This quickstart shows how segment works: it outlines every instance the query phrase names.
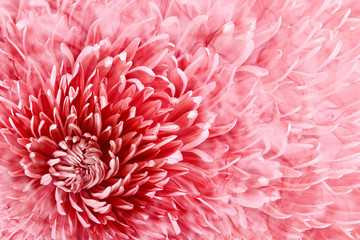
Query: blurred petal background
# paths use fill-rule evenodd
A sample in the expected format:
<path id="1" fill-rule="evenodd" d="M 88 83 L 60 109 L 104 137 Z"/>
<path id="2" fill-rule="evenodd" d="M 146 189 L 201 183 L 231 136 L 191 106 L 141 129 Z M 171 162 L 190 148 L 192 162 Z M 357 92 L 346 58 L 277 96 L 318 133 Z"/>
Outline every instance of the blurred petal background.
<path id="1" fill-rule="evenodd" d="M 140 239 L 202 239 L 206 240 L 295 239 L 360 239 L 360 150 L 360 67 L 360 5 L 354 0 L 193 0 L 2 0 L 0 6 L 0 239 Z"/>

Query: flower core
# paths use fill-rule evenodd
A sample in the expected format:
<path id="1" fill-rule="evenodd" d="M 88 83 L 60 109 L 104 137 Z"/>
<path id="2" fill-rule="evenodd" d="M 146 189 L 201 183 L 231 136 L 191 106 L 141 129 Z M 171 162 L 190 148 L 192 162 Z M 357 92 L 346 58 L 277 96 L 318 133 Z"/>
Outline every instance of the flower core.
<path id="1" fill-rule="evenodd" d="M 60 150 L 54 151 L 53 158 L 48 161 L 50 177 L 54 179 L 54 184 L 67 192 L 77 193 L 84 189 L 89 189 L 102 181 L 105 171 L 105 164 L 101 161 L 102 153 L 100 147 L 96 141 L 96 136 L 87 136 L 83 138 L 76 136 L 72 137 L 68 137 L 59 143 Z"/>

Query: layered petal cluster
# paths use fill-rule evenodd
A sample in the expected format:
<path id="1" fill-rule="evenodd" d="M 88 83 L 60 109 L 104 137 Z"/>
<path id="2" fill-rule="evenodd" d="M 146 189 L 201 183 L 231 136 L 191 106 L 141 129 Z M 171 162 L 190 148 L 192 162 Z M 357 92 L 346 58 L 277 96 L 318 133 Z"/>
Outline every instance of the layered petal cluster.
<path id="1" fill-rule="evenodd" d="M 128 1 L 84 0 L 50 1 L 4 0 L 0 5 L 0 239 L 202 239 L 206 240 L 275 239 L 360 239 L 359 118 L 359 64 L 360 8 L 355 0 L 320 1 L 298 0 L 203 1 L 157 0 L 152 1 L 138 0 Z"/>
<path id="2" fill-rule="evenodd" d="M 33 22 L 24 23 L 22 28 L 8 21 L 3 53 L 18 71 L 3 71 L 4 79 L 1 83 L 1 121 L 2 149 L 1 166 L 10 179 L 2 182 L 2 237 L 20 239 L 36 239 L 40 236 L 57 239 L 138 239 L 193 238 L 204 233 L 205 229 L 211 230 L 207 235 L 212 238 L 217 234 L 212 222 L 221 216 L 207 214 L 211 203 L 217 205 L 216 184 L 210 180 L 218 170 L 210 168 L 199 168 L 198 162 L 208 161 L 205 153 L 196 147 L 210 138 L 223 134 L 234 126 L 235 118 L 230 126 L 213 126 L 216 115 L 210 110 L 221 101 L 223 91 L 215 89 L 218 81 L 227 86 L 232 82 L 233 68 L 219 65 L 219 55 L 202 48 L 189 55 L 176 53 L 175 45 L 169 41 L 169 35 L 156 32 L 144 34 L 139 29 L 146 29 L 154 20 L 144 18 L 134 28 L 139 28 L 128 34 L 126 30 L 120 33 L 108 33 L 94 22 L 86 32 L 80 31 L 88 39 L 83 46 L 73 45 L 64 39 L 58 41 L 54 38 L 40 39 L 38 45 L 30 46 L 31 42 L 15 43 L 11 38 L 21 37 L 30 41 L 25 34 L 38 30 Z M 103 7 L 113 14 L 126 7 L 113 5 Z M 47 13 L 33 18 L 48 18 L 56 18 L 53 14 Z M 35 14 L 31 6 L 29 14 Z M 62 31 L 70 28 L 61 26 Z M 94 4 L 92 11 L 98 10 Z M 82 20 L 81 12 L 77 20 Z M 101 24 L 109 24 L 107 19 Z M 72 10 L 71 5 L 65 12 Z M 131 6 L 137 9 L 137 3 Z M 78 40 L 74 34 L 72 39 Z"/>

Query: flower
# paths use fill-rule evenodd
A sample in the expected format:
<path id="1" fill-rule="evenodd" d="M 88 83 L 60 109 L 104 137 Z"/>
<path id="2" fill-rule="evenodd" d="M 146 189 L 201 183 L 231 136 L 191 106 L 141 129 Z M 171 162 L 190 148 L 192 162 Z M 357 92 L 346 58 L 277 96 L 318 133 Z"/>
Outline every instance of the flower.
<path id="1" fill-rule="evenodd" d="M 156 0 L 112 1 L 92 0 L 46 1 L 9 1 L 0 2 L 0 147 L 1 151 L 0 162 L 0 237 L 6 239 L 209 239 L 300 239 L 305 238 L 328 239 L 354 239 L 360 236 L 358 221 L 359 178 L 358 69 L 359 56 L 357 7 L 355 1 L 324 1 L 317 3 L 308 0 L 250 1 L 204 1 Z"/>
<path id="2" fill-rule="evenodd" d="M 100 24 L 108 24 L 108 20 L 92 24 L 87 32 L 82 32 L 75 40 L 86 35 L 87 40 L 83 47 L 69 41 L 51 38 L 51 47 L 41 42 L 32 47 L 33 41 L 18 47 L 9 37 L 5 37 L 6 55 L 10 58 L 18 72 L 10 73 L 3 71 L 9 77 L 3 80 L 1 87 L 2 123 L 3 153 L 1 164 L 8 172 L 12 185 L 3 187 L 4 195 L 11 200 L 1 199 L 4 212 L 3 236 L 30 239 L 45 236 L 57 239 L 105 239 L 109 238 L 132 239 L 159 239 L 181 235 L 190 238 L 214 227 L 212 221 L 221 215 L 208 218 L 207 213 L 217 201 L 217 194 L 211 190 L 217 186 L 210 180 L 217 171 L 209 166 L 201 167 L 202 162 L 210 161 L 206 153 L 196 147 L 207 139 L 230 130 L 235 124 L 236 119 L 227 126 L 214 126 L 215 114 L 210 110 L 221 101 L 223 91 L 215 89 L 216 81 L 224 85 L 230 85 L 232 69 L 219 65 L 218 56 L 204 49 L 197 49 L 193 55 L 177 53 L 167 34 L 152 33 L 144 34 L 139 30 L 157 22 L 144 19 L 130 27 L 134 35 L 116 32 L 122 25 L 111 34 L 102 29 Z M 9 24 L 12 32 L 25 36 L 38 30 L 34 23 L 43 19 L 57 19 L 52 14 L 38 15 L 19 29 L 19 25 Z M 125 6 L 103 6 L 113 14 Z M 53 63 L 42 55 L 53 55 Z M 47 34 L 40 28 L 39 36 Z M 71 23 L 70 19 L 59 24 Z M 34 14 L 33 5 L 29 14 Z M 92 11 L 98 11 L 95 4 Z M 62 31 L 67 26 L 59 26 Z M 65 12 L 72 10 L 70 6 Z"/>

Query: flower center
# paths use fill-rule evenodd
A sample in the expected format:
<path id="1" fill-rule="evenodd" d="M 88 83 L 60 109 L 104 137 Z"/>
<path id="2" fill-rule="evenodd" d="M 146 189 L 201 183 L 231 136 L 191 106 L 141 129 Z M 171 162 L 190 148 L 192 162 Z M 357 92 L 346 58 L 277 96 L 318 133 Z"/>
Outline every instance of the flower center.
<path id="1" fill-rule="evenodd" d="M 83 189 L 89 189 L 91 188 L 103 180 L 106 170 L 106 165 L 101 161 L 102 152 L 94 136 L 90 137 L 81 138 L 77 136 L 69 137 L 59 143 L 61 150 L 58 150 L 53 153 L 53 159 L 47 162 L 50 166 L 49 171 L 54 180 L 53 184 L 68 192 L 78 193 Z"/>

